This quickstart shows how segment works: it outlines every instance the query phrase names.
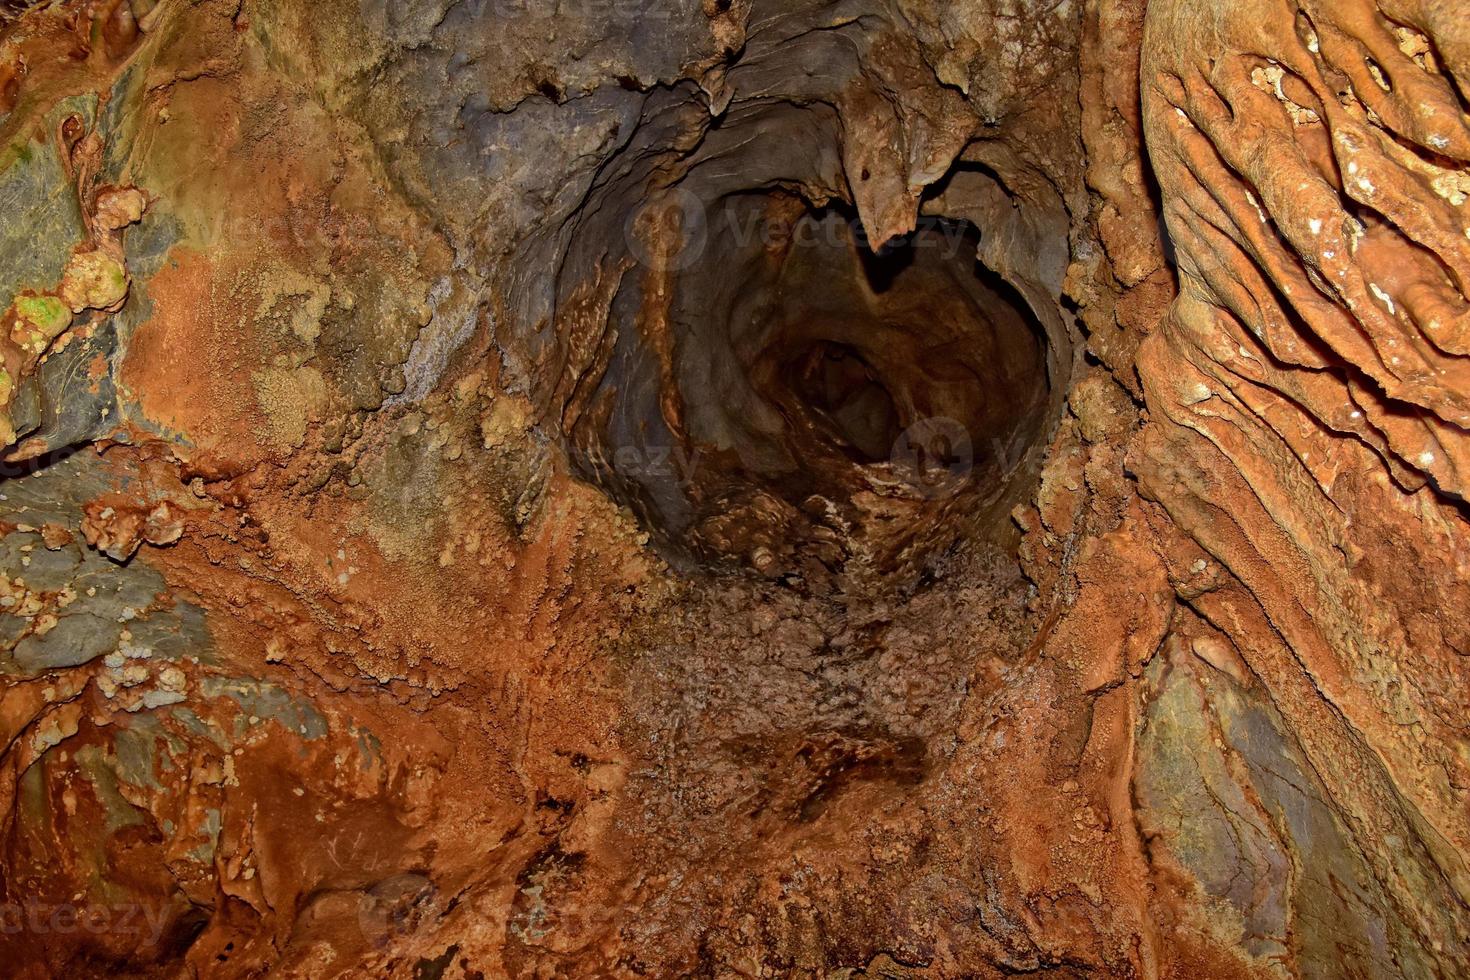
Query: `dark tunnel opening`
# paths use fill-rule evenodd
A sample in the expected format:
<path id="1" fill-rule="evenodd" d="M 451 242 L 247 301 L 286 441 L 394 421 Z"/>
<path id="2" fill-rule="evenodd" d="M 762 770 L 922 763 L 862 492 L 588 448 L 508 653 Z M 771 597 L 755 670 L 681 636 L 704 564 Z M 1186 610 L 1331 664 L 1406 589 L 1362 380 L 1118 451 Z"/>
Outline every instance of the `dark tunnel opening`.
<path id="1" fill-rule="evenodd" d="M 995 506 L 1014 492 L 1020 460 L 1045 432 L 1053 393 L 1047 365 L 1047 333 L 1019 292 L 977 260 L 981 232 L 967 221 L 922 215 L 913 233 L 874 249 L 854 209 L 841 203 L 815 206 L 799 195 L 780 190 L 730 194 L 693 212 L 684 195 L 630 222 L 645 260 L 622 283 L 609 314 L 618 336 L 589 405 L 572 433 L 579 470 L 633 510 L 669 556 L 687 566 L 748 567 L 768 577 L 822 578 L 842 572 L 854 556 L 889 572 L 908 568 L 968 535 L 1004 536 L 1007 508 Z"/>

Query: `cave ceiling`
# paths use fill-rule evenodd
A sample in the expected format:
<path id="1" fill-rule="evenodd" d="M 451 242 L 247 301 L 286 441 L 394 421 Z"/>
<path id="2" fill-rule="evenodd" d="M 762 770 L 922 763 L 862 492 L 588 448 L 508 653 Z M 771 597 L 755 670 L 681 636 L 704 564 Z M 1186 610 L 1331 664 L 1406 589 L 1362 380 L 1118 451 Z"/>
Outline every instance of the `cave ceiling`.
<path id="1" fill-rule="evenodd" d="M 3 0 L 0 4 L 0 977 L 786 978 L 1459 978 L 1470 974 L 1470 9 L 1454 0 Z"/>

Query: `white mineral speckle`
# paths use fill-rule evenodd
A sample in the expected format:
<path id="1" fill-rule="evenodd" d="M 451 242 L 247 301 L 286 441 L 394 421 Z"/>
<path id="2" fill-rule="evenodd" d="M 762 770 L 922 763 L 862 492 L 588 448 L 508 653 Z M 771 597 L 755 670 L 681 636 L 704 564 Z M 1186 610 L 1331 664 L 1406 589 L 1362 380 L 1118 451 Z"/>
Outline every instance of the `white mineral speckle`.
<path id="1" fill-rule="evenodd" d="M 1210 398 L 1213 393 L 1209 387 L 1201 382 L 1196 382 L 1191 385 L 1187 385 L 1181 392 L 1184 404 L 1191 405 L 1201 402 Z"/>
<path id="2" fill-rule="evenodd" d="M 1267 216 L 1255 197 L 1251 192 L 1247 191 L 1246 198 L 1255 210 L 1262 224 L 1269 222 Z"/>
<path id="3" fill-rule="evenodd" d="M 1396 307 L 1390 295 L 1387 293 L 1375 283 L 1369 283 L 1369 287 L 1372 293 L 1381 301 L 1385 304 L 1391 314 L 1396 313 Z"/>

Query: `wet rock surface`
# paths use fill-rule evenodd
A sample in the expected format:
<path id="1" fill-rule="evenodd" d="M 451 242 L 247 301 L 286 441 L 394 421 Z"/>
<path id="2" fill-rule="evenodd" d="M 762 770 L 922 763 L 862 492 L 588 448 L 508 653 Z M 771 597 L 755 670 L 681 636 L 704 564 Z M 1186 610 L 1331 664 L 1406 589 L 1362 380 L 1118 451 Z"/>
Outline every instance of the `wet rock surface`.
<path id="1" fill-rule="evenodd" d="M 12 976 L 771 977 L 1460 977 L 1470 971 L 1465 465 L 1470 262 L 1470 18 L 1451 0 L 982 2 L 695 0 L 680 4 L 70 1 L 0 8 L 0 960 Z"/>

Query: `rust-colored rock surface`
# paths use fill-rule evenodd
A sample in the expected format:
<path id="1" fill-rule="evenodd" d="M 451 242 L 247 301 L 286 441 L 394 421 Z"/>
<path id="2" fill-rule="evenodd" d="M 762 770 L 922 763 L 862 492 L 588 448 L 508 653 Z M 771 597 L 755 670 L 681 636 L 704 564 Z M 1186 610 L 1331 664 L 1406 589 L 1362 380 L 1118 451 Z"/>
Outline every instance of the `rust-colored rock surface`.
<path id="1" fill-rule="evenodd" d="M 0 3 L 0 967 L 5 977 L 781 977 L 1454 978 L 1470 975 L 1470 514 L 1470 15 L 1459 0 L 703 0 L 699 2 L 61 0 Z"/>

